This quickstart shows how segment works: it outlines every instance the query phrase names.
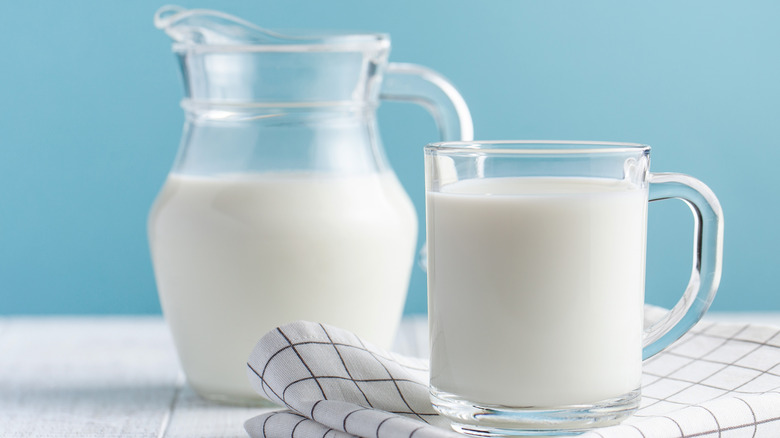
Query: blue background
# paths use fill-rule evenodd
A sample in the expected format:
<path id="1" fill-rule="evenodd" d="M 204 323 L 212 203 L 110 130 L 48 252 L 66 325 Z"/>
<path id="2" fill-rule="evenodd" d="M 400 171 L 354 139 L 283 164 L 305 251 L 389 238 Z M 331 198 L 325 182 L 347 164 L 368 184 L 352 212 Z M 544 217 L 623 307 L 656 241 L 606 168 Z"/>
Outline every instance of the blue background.
<path id="1" fill-rule="evenodd" d="M 391 60 L 420 63 L 442 72 L 458 87 L 471 107 L 477 139 L 569 139 L 643 142 L 653 146 L 653 171 L 681 171 L 701 178 L 719 195 L 726 217 L 724 276 L 714 310 L 780 310 L 780 295 L 775 281 L 780 210 L 778 192 L 780 72 L 780 1 L 592 1 L 454 0 L 331 1 L 180 1 L 183 6 L 221 9 L 270 28 L 343 29 L 388 32 L 394 41 Z M 45 1 L 0 2 L 0 314 L 97 313 L 158 313 L 159 309 L 146 240 L 146 214 L 176 154 L 183 117 L 178 104 L 183 92 L 168 38 L 151 24 L 159 1 Z M 692 219 L 682 202 L 668 201 L 650 206 L 647 286 L 652 303 L 671 304 L 682 291 L 691 268 Z M 422 145 L 437 138 L 432 119 L 421 109 L 390 102 L 379 109 L 381 130 L 390 160 L 418 208 L 423 208 Z M 415 268 L 406 312 L 425 312 L 425 276 Z"/>

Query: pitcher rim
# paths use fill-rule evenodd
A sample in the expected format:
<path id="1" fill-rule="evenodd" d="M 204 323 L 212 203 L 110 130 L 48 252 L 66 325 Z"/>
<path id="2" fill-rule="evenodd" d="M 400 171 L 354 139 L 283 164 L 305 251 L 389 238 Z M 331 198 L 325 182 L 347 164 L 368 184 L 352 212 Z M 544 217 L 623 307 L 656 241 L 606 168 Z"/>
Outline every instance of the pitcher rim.
<path id="1" fill-rule="evenodd" d="M 319 34 L 318 41 L 305 40 L 307 42 L 297 43 L 275 44 L 270 43 L 208 44 L 201 44 L 185 42 L 174 42 L 172 46 L 173 52 L 186 52 L 207 53 L 211 52 L 230 53 L 256 53 L 273 52 L 277 53 L 288 52 L 302 53 L 323 52 L 369 52 L 390 48 L 390 38 L 388 34 L 376 33 L 345 33 L 326 35 Z"/>

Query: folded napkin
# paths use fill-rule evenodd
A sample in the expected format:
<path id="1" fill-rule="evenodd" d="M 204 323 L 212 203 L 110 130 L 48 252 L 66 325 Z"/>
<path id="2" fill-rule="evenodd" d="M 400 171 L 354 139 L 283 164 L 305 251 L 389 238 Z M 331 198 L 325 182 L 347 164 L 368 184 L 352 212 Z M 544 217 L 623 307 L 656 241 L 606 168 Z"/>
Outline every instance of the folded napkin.
<path id="1" fill-rule="evenodd" d="M 247 421 L 244 428 L 252 438 L 339 438 L 352 436 L 378 438 L 428 438 L 463 437 L 450 429 L 447 420 L 437 415 L 428 398 L 428 362 L 389 353 L 366 343 L 350 332 L 322 324 L 300 321 L 277 328 L 264 336 L 251 353 L 248 363 L 248 375 L 255 391 L 287 409 L 260 415 Z M 669 348 L 644 363 L 642 388 L 643 396 L 639 411 L 621 425 L 591 430 L 580 438 L 739 437 L 780 437 L 780 329 L 753 325 L 731 325 L 702 322 Z"/>

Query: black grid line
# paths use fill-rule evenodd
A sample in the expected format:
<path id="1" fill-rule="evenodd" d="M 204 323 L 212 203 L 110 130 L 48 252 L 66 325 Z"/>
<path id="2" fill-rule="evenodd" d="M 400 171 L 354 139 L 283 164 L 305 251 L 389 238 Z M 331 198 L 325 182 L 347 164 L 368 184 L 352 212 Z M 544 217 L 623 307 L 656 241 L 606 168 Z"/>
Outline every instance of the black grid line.
<path id="1" fill-rule="evenodd" d="M 419 426 L 411 432 L 408 436 L 408 438 L 412 438 L 415 433 L 424 428 L 424 426 Z"/>
<path id="2" fill-rule="evenodd" d="M 703 334 L 696 333 L 696 334 L 688 332 L 688 334 L 681 338 L 677 341 L 673 343 L 661 352 L 668 352 L 671 350 L 678 349 L 683 347 L 687 344 L 695 340 L 700 339 L 703 337 L 709 337 L 713 339 L 717 339 L 724 340 L 724 342 L 714 347 L 704 354 L 708 354 L 715 350 L 728 341 L 721 337 L 711 336 Z M 648 359 L 651 361 L 658 357 L 658 355 Z"/>
<path id="3" fill-rule="evenodd" d="M 719 438 L 721 436 L 722 432 L 722 430 L 720 424 L 716 415 L 711 410 L 704 406 L 698 406 L 702 409 L 703 409 L 709 413 L 712 417 L 715 422 Z"/>
<path id="4" fill-rule="evenodd" d="M 368 351 L 371 355 L 384 369 L 391 378 L 398 393 L 402 400 L 409 410 L 411 414 L 413 414 L 420 420 L 426 423 L 429 423 L 426 419 L 414 410 L 406 399 L 397 382 L 394 377 L 389 371 L 384 363 L 376 357 L 373 352 L 367 350 L 361 339 L 357 338 L 358 341 L 362 347 Z"/>
<path id="5" fill-rule="evenodd" d="M 694 382 L 688 380 L 671 377 L 671 375 L 692 364 L 688 363 L 664 375 L 660 375 L 649 372 L 645 372 L 645 374 L 662 378 L 652 383 L 649 386 L 665 380 L 671 380 L 689 383 L 689 385 L 660 399 L 655 399 L 656 401 L 645 406 L 644 409 L 651 407 L 661 401 L 669 401 L 669 399 L 696 386 L 707 387 L 723 391 L 732 392 L 728 389 L 702 383 L 718 373 L 722 372 L 725 368 L 703 377 Z M 730 336 L 726 338 L 711 336 L 717 339 L 723 339 L 723 342 L 716 347 L 696 357 L 684 357 L 693 361 L 701 360 L 706 361 L 704 357 L 711 354 L 731 341 L 735 341 L 737 337 L 750 327 L 750 325 L 745 325 Z M 724 363 L 723 365 L 735 367 L 741 367 L 735 363 L 767 344 L 764 343 L 757 346 L 729 363 Z M 659 354 L 658 360 L 662 360 L 664 354 L 670 354 L 665 351 Z M 717 399 L 723 395 L 722 394 L 706 401 Z M 688 341 L 692 340 L 696 336 L 694 335 Z"/>
<path id="6" fill-rule="evenodd" d="M 670 398 L 696 386 L 725 391 L 726 393 L 749 394 L 754 394 L 754 392 L 745 391 L 741 391 L 737 389 L 729 389 L 718 386 L 707 384 L 702 382 L 719 373 L 721 373 L 728 368 L 723 368 L 703 378 L 699 381 L 694 382 L 687 380 L 665 375 L 646 373 L 645 374 L 660 378 L 666 381 L 676 381 L 689 384 L 689 385 L 663 398 L 657 398 L 649 396 L 647 398 L 659 401 L 665 401 L 671 403 L 680 403 L 667 400 Z M 738 386 L 741 387 L 761 376 L 761 374 Z M 773 392 L 780 388 L 779 386 L 764 392 Z M 734 368 L 745 368 L 738 365 L 734 365 Z M 661 381 L 656 381 L 647 386 L 656 384 Z M 707 401 L 713 400 L 721 397 L 719 396 Z M 651 405 L 653 404 L 645 406 L 646 407 L 653 406 Z M 774 375 L 770 373 L 765 374 Z"/>
<path id="7" fill-rule="evenodd" d="M 355 413 L 367 410 L 369 410 L 369 408 L 360 408 L 355 410 L 354 410 L 345 415 L 342 424 L 342 430 L 346 433 L 350 433 L 347 429 L 347 421 L 351 415 L 355 414 Z"/>
<path id="8" fill-rule="evenodd" d="M 708 351 L 692 359 L 702 359 L 706 356 L 714 352 L 725 345 L 730 341 L 735 341 L 737 336 L 744 332 L 750 325 L 745 325 L 740 329 L 732 335 L 728 337 L 724 337 L 702 333 L 703 334 L 693 335 L 687 340 L 690 341 L 694 340 L 703 336 L 710 337 L 714 339 L 718 339 L 724 341 L 719 344 Z M 684 345 L 684 343 L 676 345 L 672 344 L 672 349 L 677 349 Z"/>
<path id="9" fill-rule="evenodd" d="M 763 420 L 752 423 L 741 424 L 727 427 L 696 432 L 686 435 L 681 433 L 681 437 L 688 438 L 695 438 L 703 436 L 710 435 L 716 433 L 722 434 L 724 432 L 741 429 L 753 426 L 756 427 L 761 424 L 764 424 L 774 422 L 780 420 L 780 416 Z M 604 438 L 602 434 L 598 435 Z M 754 436 L 755 438 L 755 431 Z"/>
<path id="10" fill-rule="evenodd" d="M 317 379 L 315 375 L 309 366 L 303 358 L 300 353 L 289 339 L 279 327 L 277 330 L 284 338 L 288 342 L 300 361 L 308 371 L 314 379 L 314 380 L 321 392 L 324 399 L 327 399 L 327 397 L 324 390 Z M 283 397 L 282 400 L 286 402 Z"/>
<path id="11" fill-rule="evenodd" d="M 770 373 L 766 371 L 762 371 L 757 375 L 742 384 L 732 390 L 735 392 L 740 392 L 739 389 L 753 382 L 760 377 L 764 375 L 775 375 L 772 373 Z M 739 367 L 743 369 L 745 368 L 743 367 Z"/>
<path id="12" fill-rule="evenodd" d="M 272 413 L 272 414 L 267 416 L 263 422 L 262 426 L 262 430 L 263 436 L 267 437 L 266 426 L 268 422 L 270 419 L 271 418 L 276 415 L 276 413 Z"/>
<path id="13" fill-rule="evenodd" d="M 316 408 L 323 400 L 317 400 L 313 405 L 310 411 L 310 415 L 309 418 L 310 418 L 315 421 L 316 421 L 314 413 Z"/>
<path id="14" fill-rule="evenodd" d="M 669 404 L 675 405 L 681 409 L 691 406 L 688 404 L 661 399 L 657 399 L 650 397 L 644 397 L 644 399 L 655 400 L 655 402 L 646 406 L 642 407 L 639 411 L 634 414 L 635 417 L 640 418 L 650 418 L 655 417 L 660 415 L 656 414 L 644 414 L 644 411 L 648 408 L 657 404 L 656 402 L 663 402 Z"/>
<path id="15" fill-rule="evenodd" d="M 305 377 L 293 381 L 286 385 L 282 392 L 282 400 L 283 400 L 288 389 L 297 384 L 308 381 L 317 380 L 315 381 L 336 380 L 349 381 L 353 382 L 357 385 L 359 383 L 379 383 L 402 382 L 411 384 L 427 388 L 427 385 L 423 384 L 418 381 L 402 378 L 387 378 L 365 379 L 357 379 L 340 376 L 324 375 L 319 375 L 315 376 Z M 365 393 L 361 390 L 361 394 L 365 397 Z"/>
<path id="16" fill-rule="evenodd" d="M 261 374 L 259 374 L 256 370 L 251 364 L 251 363 L 247 362 L 248 368 L 260 379 L 261 383 L 261 388 L 265 394 L 269 399 L 274 398 L 269 395 L 266 388 L 270 389 L 271 391 L 278 400 L 283 400 L 273 389 L 270 385 L 268 385 L 266 381 Z"/>
<path id="17" fill-rule="evenodd" d="M 696 338 L 707 337 L 715 339 L 720 339 L 730 341 L 737 341 L 754 344 L 758 344 L 765 345 L 767 342 L 757 341 L 752 339 L 740 337 L 745 331 L 756 326 L 748 324 L 749 325 L 740 326 L 740 329 L 735 332 L 731 335 L 727 336 L 719 334 L 707 332 L 698 332 L 689 334 L 691 340 Z M 713 326 L 713 328 L 724 327 L 719 325 L 718 325 Z"/>
<path id="18" fill-rule="evenodd" d="M 684 432 L 679 422 L 673 418 L 668 416 L 661 416 L 673 422 L 678 429 L 681 437 L 684 436 Z"/>
<path id="19" fill-rule="evenodd" d="M 376 432 L 376 438 L 379 438 L 379 432 L 382 426 L 387 422 L 395 418 L 399 418 L 397 417 L 388 417 L 384 419 L 377 425 Z"/>
<path id="20" fill-rule="evenodd" d="M 643 431 L 636 426 L 632 425 L 633 428 L 639 433 L 642 438 L 646 438 L 646 436 Z"/>
<path id="21" fill-rule="evenodd" d="M 748 408 L 752 416 L 754 429 L 752 437 L 755 438 L 758 428 L 756 423 L 758 421 L 754 410 L 752 406 L 746 401 L 743 399 L 739 397 L 733 397 L 736 399 L 744 403 Z"/>
<path id="22" fill-rule="evenodd" d="M 324 381 L 329 379 L 336 380 L 350 381 L 362 383 L 393 383 L 398 389 L 398 383 L 407 383 L 419 386 L 427 389 L 427 386 L 417 381 L 401 378 L 366 379 L 351 379 L 340 376 L 332 376 L 320 375 L 316 377 L 307 377 L 291 382 L 284 388 L 282 400 L 286 400 L 286 392 L 294 385 L 302 382 L 314 380 L 319 381 Z M 434 412 L 429 413 L 425 412 L 418 412 L 413 410 L 406 401 L 403 395 L 400 396 L 410 411 L 403 411 L 391 410 L 387 412 L 398 414 L 412 414 L 420 416 L 437 416 L 438 414 Z M 293 408 L 290 404 L 286 404 L 290 407 Z M 323 400 L 318 400 L 318 403 Z"/>
<path id="23" fill-rule="evenodd" d="M 674 352 L 665 352 L 665 355 L 670 356 L 674 356 L 689 359 L 696 361 L 706 362 L 716 364 L 730 366 L 734 366 L 739 367 L 744 369 L 757 371 L 768 374 L 773 376 L 780 377 L 780 374 L 775 373 L 770 370 L 766 370 L 759 368 L 743 365 L 738 365 L 734 363 L 714 360 L 710 359 L 702 358 L 697 358 L 689 356 Z M 656 376 L 660 376 L 658 374 L 654 374 L 647 372 L 645 374 Z M 774 348 L 778 348 L 770 345 L 766 345 L 767 347 Z M 690 364 L 686 364 L 683 368 Z"/>
<path id="24" fill-rule="evenodd" d="M 271 362 L 274 357 L 295 346 L 312 345 L 334 345 L 340 347 L 356 349 L 362 351 L 370 351 L 377 357 L 389 361 L 396 361 L 396 359 L 390 355 L 381 354 L 380 352 L 371 350 L 364 345 L 360 346 L 352 344 L 340 342 L 332 342 L 320 340 L 308 340 L 304 341 L 297 341 L 293 344 L 288 345 L 277 350 L 266 360 L 266 366 Z M 428 372 L 428 367 L 417 366 L 405 363 L 403 367 L 413 371 Z M 264 374 L 265 370 L 264 368 L 262 375 Z"/>
<path id="25" fill-rule="evenodd" d="M 342 365 L 347 374 L 354 384 L 357 389 L 363 396 L 367 404 L 371 407 L 373 406 L 365 393 L 360 387 L 353 377 L 349 369 L 337 347 L 334 343 L 330 335 L 321 322 L 319 325 L 333 346 L 334 349 L 337 354 Z"/>
<path id="26" fill-rule="evenodd" d="M 774 417 L 767 419 L 755 422 L 755 424 L 743 424 L 732 426 L 727 427 L 722 429 L 723 432 L 740 429 L 740 428 L 744 428 L 752 426 L 756 427 L 761 424 L 772 423 L 770 422 L 780 421 L 780 416 Z M 708 433 L 714 433 L 714 431 L 710 431 L 706 432 L 701 432 L 690 436 L 692 437 L 704 435 Z M 755 431 L 754 434 L 755 437 Z"/>
<path id="27" fill-rule="evenodd" d="M 294 438 L 295 436 L 295 432 L 299 425 L 308 420 L 306 418 L 302 418 L 301 420 L 296 423 L 291 432 L 291 438 Z"/>
<path id="28" fill-rule="evenodd" d="M 738 391 L 731 391 L 727 389 L 717 386 L 703 383 L 703 381 L 716 374 L 724 370 L 722 369 L 706 377 L 702 378 L 702 381 L 697 381 L 695 382 L 683 379 L 668 376 L 658 375 L 654 375 L 652 376 L 660 377 L 666 381 L 675 381 L 689 384 L 689 385 L 665 397 L 657 400 L 669 401 L 665 399 L 673 397 L 676 395 L 695 386 L 698 386 L 713 389 L 721 390 L 729 392 L 740 392 Z M 648 397 L 654 399 L 656 397 Z"/>
<path id="29" fill-rule="evenodd" d="M 432 413 L 427 413 L 419 412 L 415 415 L 423 416 L 438 417 L 439 414 L 434 412 Z M 410 412 L 402 411 L 385 411 L 394 414 L 401 415 L 406 414 L 410 414 Z"/>

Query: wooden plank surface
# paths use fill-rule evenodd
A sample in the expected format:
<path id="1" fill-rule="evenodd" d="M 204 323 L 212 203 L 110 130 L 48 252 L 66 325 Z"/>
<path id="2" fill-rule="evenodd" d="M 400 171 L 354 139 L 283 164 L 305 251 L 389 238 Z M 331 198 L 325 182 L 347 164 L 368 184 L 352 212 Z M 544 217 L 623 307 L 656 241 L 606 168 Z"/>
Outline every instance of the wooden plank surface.
<path id="1" fill-rule="evenodd" d="M 265 411 L 276 409 L 269 404 L 268 408 L 258 408 L 240 407 L 221 405 L 207 401 L 198 396 L 192 389 L 185 385 L 179 395 L 174 406 L 168 426 L 162 436 L 166 438 L 217 437 L 232 438 L 248 438 L 243 426 L 245 421 Z"/>
<path id="2" fill-rule="evenodd" d="M 86 319 L 47 318 L 43 319 L 12 319 L 5 321 L 5 329 L 0 336 L 0 436 L 9 438 L 44 437 L 158 437 L 165 418 L 170 410 L 180 373 L 170 339 L 159 318 L 136 318 L 128 319 L 108 318 Z"/>
<path id="3" fill-rule="evenodd" d="M 199 398 L 185 383 L 167 327 L 161 317 L 44 317 L 40 318 L 0 318 L 0 438 L 95 437 L 145 437 L 156 438 L 213 437 L 242 438 L 247 436 L 243 429 L 244 421 L 269 409 L 219 405 Z M 427 356 L 427 322 L 423 316 L 408 318 L 404 321 L 394 349 L 400 353 L 419 356 Z M 713 314 L 708 319 L 724 322 L 746 322 L 780 326 L 780 313 Z"/>
<path id="4" fill-rule="evenodd" d="M 0 318 L 0 438 L 59 437 L 148 437 L 152 438 L 217 437 L 247 437 L 242 425 L 248 419 L 272 408 L 252 408 L 220 405 L 200 398 L 187 386 L 177 361 L 171 337 L 161 317 L 43 317 L 39 318 Z M 427 349 L 426 319 L 417 317 L 405 322 L 396 344 L 399 352 L 412 355 Z"/>

